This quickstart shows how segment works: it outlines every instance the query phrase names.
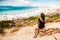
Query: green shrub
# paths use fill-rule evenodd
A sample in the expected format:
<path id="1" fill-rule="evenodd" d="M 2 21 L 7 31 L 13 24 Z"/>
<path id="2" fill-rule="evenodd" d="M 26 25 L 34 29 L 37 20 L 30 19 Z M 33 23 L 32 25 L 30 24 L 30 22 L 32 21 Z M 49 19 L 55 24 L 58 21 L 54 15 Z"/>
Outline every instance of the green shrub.
<path id="1" fill-rule="evenodd" d="M 34 20 L 40 18 L 40 16 L 38 15 L 34 16 L 32 16 L 28 18 L 24 18 L 23 20 Z"/>
<path id="2" fill-rule="evenodd" d="M 0 33 L 2 33 L 4 29 L 9 28 L 13 27 L 11 26 L 15 26 L 15 25 L 14 21 L 8 20 L 3 20 L 5 21 L 0 21 Z"/>

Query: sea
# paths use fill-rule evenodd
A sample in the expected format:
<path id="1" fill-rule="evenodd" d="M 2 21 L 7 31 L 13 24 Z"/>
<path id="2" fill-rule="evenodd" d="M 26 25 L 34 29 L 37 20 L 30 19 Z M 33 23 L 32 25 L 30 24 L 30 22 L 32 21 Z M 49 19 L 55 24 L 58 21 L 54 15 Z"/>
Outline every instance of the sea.
<path id="1" fill-rule="evenodd" d="M 5 14 L 9 15 L 13 15 L 18 14 L 16 15 L 28 13 L 33 11 L 37 9 L 38 7 L 26 6 L 0 6 L 0 15 L 5 15 Z"/>
<path id="2" fill-rule="evenodd" d="M 3 20 L 7 20 L 5 19 L 10 20 L 12 20 L 12 18 L 16 19 L 20 18 L 29 17 L 35 15 L 35 13 L 34 13 L 37 8 L 38 10 L 38 7 L 26 6 L 0 6 L 0 21 Z M 36 12 L 36 14 L 37 14 L 37 13 Z"/>

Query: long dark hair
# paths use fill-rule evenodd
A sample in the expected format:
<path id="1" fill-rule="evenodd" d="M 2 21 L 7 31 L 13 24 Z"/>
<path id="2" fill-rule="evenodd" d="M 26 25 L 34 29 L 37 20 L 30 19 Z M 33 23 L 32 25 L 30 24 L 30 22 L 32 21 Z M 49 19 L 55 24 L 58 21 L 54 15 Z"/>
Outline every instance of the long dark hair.
<path id="1" fill-rule="evenodd" d="M 45 20 L 45 14 L 43 13 L 41 13 L 41 18 L 44 22 Z"/>

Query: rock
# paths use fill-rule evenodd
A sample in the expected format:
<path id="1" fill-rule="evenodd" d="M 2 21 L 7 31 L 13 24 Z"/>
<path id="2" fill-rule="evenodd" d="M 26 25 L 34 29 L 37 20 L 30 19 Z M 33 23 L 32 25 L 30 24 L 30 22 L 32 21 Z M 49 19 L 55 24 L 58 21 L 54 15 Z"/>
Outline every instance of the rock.
<path id="1" fill-rule="evenodd" d="M 49 32 L 50 33 L 46 33 L 49 35 L 53 34 Z"/>
<path id="2" fill-rule="evenodd" d="M 57 40 L 60 40 L 60 33 L 57 33 L 54 35 Z"/>
<path id="3" fill-rule="evenodd" d="M 41 36 L 42 36 L 46 35 L 42 32 L 39 32 L 40 37 Z"/>

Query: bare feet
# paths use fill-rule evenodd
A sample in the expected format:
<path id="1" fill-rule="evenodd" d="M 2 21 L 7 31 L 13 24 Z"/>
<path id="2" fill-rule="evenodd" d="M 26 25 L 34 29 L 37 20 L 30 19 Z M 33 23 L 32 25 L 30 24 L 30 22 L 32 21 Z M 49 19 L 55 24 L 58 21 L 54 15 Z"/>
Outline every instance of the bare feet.
<path id="1" fill-rule="evenodd" d="M 37 36 L 32 37 L 35 38 L 37 38 Z"/>

